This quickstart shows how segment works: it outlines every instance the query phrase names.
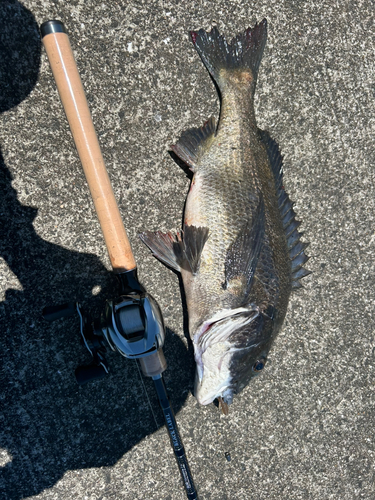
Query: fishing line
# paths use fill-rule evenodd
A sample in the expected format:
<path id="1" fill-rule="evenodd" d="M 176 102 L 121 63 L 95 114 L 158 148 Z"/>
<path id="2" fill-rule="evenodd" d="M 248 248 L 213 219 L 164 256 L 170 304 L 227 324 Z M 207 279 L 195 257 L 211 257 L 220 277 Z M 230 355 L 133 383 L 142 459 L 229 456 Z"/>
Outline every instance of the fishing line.
<path id="1" fill-rule="evenodd" d="M 140 378 L 143 389 L 146 395 L 147 400 L 156 425 L 156 429 L 160 428 L 158 426 L 158 425 L 155 414 L 152 407 L 147 391 L 143 380 L 142 374 L 140 369 L 139 364 L 137 359 L 134 360 L 138 370 L 139 378 Z"/>

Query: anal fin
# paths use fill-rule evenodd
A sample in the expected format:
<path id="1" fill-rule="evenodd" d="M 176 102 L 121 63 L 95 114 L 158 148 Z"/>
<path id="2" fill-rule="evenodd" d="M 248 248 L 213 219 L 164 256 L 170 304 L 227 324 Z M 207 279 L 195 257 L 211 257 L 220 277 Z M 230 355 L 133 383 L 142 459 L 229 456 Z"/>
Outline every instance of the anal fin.
<path id="1" fill-rule="evenodd" d="M 181 137 L 175 145 L 170 146 L 173 152 L 190 167 L 191 171 L 195 171 L 203 144 L 214 136 L 216 129 L 215 118 L 211 117 L 202 127 L 189 129 L 183 133 Z"/>

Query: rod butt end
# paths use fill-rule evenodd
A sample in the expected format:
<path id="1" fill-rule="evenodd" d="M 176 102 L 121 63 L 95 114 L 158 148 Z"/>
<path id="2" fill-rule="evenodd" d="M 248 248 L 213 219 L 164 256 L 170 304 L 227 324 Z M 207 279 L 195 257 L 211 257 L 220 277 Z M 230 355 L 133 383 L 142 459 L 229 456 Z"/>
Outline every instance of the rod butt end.
<path id="1" fill-rule="evenodd" d="M 50 34 L 55 33 L 66 33 L 66 31 L 64 25 L 61 21 L 57 20 L 51 20 L 43 23 L 40 28 L 41 36 L 43 39 L 46 35 Z"/>

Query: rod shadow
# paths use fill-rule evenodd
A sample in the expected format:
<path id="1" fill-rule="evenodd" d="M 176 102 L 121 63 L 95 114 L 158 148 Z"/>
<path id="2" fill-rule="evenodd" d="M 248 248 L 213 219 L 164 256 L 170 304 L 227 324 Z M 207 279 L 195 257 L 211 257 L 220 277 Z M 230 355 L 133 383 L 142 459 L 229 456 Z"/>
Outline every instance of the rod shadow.
<path id="1" fill-rule="evenodd" d="M 69 470 L 113 465 L 132 447 L 164 423 L 150 379 L 143 379 L 155 414 L 156 422 L 148 404 L 135 363 L 111 352 L 107 357 L 111 371 L 108 377 L 99 382 L 80 387 L 75 383 L 74 372 L 77 365 L 90 362 L 90 356 L 80 344 L 79 323 L 78 318 L 70 318 L 50 324 L 42 320 L 41 311 L 47 305 L 79 299 L 95 315 L 103 307 L 104 299 L 117 295 L 117 284 L 112 274 L 107 271 L 96 256 L 70 251 L 42 239 L 35 231 L 32 224 L 38 209 L 20 204 L 11 183 L 13 178 L 0 152 L 0 255 L 22 286 L 22 290 L 8 287 L 4 301 L 0 303 L 1 380 L 0 447 L 0 495 L 3 499 L 16 500 L 35 495 L 52 486 Z M 4 112 L 22 102 L 32 90 L 38 78 L 41 48 L 38 26 L 31 12 L 16 1 L 0 3 L 0 111 Z M 168 329 L 164 351 L 169 366 L 164 376 L 172 406 L 176 412 L 181 408 L 193 384 L 193 360 L 178 336 Z M 92 296 L 91 290 L 98 285 L 102 288 L 99 295 Z"/>

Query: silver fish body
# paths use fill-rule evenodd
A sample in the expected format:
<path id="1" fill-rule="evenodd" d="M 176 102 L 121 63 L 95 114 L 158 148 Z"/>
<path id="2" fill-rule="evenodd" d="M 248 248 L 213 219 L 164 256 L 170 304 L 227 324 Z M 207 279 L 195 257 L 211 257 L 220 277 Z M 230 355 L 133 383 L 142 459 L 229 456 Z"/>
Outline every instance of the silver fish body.
<path id="1" fill-rule="evenodd" d="M 308 260 L 303 251 L 308 244 L 301 243 L 292 205 L 282 186 L 282 163 L 277 144 L 267 134 L 257 128 L 254 111 L 254 94 L 258 70 L 266 40 L 266 19 L 260 24 L 238 36 L 229 45 L 215 28 L 209 33 L 202 31 L 191 33 L 192 40 L 204 63 L 219 87 L 221 98 L 220 119 L 217 128 L 213 117 L 201 128 L 188 130 L 172 149 L 193 170 L 194 174 L 185 207 L 183 231 L 177 235 L 146 232 L 140 237 L 160 260 L 181 272 L 186 298 L 189 317 L 189 332 L 193 343 L 197 368 L 195 395 L 202 405 L 221 397 L 225 403 L 231 403 L 234 394 L 242 390 L 253 376 L 257 375 L 263 368 L 271 345 L 284 320 L 291 290 L 300 286 L 299 279 L 309 273 L 302 266 Z"/>

